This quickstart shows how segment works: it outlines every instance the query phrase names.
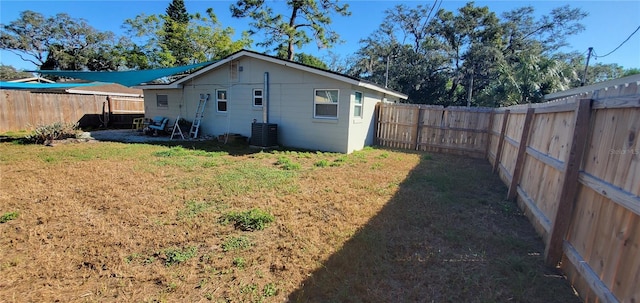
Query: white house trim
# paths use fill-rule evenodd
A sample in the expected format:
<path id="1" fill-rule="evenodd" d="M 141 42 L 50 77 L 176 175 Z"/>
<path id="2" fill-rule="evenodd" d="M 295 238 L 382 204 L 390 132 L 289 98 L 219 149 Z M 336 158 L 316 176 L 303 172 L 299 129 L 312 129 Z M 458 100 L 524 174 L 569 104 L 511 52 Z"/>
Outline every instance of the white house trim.
<path id="1" fill-rule="evenodd" d="M 142 85 L 135 88 L 144 89 L 172 89 L 181 88 L 186 81 L 199 76 L 235 60 L 245 57 L 249 57 L 258 59 L 284 66 L 319 75 L 361 87 L 367 88 L 391 96 L 406 100 L 408 96 L 404 94 L 381 87 L 371 83 L 368 83 L 356 78 L 308 66 L 294 62 L 246 50 L 241 50 L 225 58 L 203 68 L 195 72 L 172 83 L 163 85 Z"/>
<path id="2" fill-rule="evenodd" d="M 120 93 L 116 92 L 98 91 L 81 90 L 73 89 L 72 89 L 68 89 L 64 91 L 71 94 L 78 94 L 97 95 L 114 96 L 129 97 L 133 97 L 140 98 L 144 96 L 141 94 Z"/>

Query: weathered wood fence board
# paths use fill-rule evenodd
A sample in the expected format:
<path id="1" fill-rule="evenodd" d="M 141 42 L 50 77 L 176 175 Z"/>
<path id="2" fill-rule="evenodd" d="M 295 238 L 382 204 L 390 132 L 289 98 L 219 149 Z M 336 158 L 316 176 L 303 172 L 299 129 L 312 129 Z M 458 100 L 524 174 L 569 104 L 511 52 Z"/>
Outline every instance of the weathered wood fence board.
<path id="1" fill-rule="evenodd" d="M 133 114 L 139 116 L 144 114 L 143 98 L 125 97 L 112 97 L 93 95 L 45 93 L 33 93 L 28 91 L 12 90 L 0 90 L 0 132 L 27 130 L 31 130 L 38 126 L 60 122 L 80 123 L 81 126 L 100 126 L 105 113 L 110 114 L 112 122 L 131 125 L 130 119 Z"/>
<path id="2" fill-rule="evenodd" d="M 135 97 L 117 97 L 111 96 L 109 100 L 111 104 L 111 112 L 115 114 L 120 113 L 144 113 L 144 99 Z"/>
<path id="3" fill-rule="evenodd" d="M 498 175 L 509 188 L 509 197 L 514 197 L 545 243 L 547 262 L 553 266 L 559 264 L 581 296 L 587 302 L 640 302 L 640 92 L 640 75 L 627 78 L 627 82 L 617 82 L 608 86 L 602 85 L 584 88 L 579 92 L 559 100 L 541 104 L 515 106 L 487 111 L 475 109 L 388 104 L 379 107 L 380 117 L 394 113 L 393 118 L 379 119 L 378 130 L 385 130 L 383 140 L 379 141 L 381 146 L 486 157 Z"/>
<path id="4" fill-rule="evenodd" d="M 416 116 L 419 112 L 418 106 L 405 106 L 399 107 L 386 104 L 381 104 L 378 113 L 377 141 L 379 145 L 392 148 L 415 149 L 415 141 L 417 137 L 417 129 L 415 126 L 417 122 Z"/>
<path id="5" fill-rule="evenodd" d="M 445 108 L 441 106 L 424 106 L 401 104 L 380 104 L 378 110 L 377 142 L 380 146 L 416 150 L 451 153 L 476 157 L 485 157 L 489 138 L 488 130 L 491 113 L 491 109 L 477 109 L 470 111 L 465 108 Z"/>

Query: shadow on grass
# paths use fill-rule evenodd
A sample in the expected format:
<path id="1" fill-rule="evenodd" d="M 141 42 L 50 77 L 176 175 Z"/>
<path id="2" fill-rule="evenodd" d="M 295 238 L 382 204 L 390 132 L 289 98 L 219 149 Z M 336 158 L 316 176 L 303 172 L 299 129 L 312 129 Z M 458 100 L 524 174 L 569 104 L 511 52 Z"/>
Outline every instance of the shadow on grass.
<path id="1" fill-rule="evenodd" d="M 179 146 L 186 149 L 203 151 L 208 152 L 226 152 L 232 156 L 242 156 L 254 154 L 263 151 L 271 151 L 275 150 L 280 151 L 315 152 L 317 150 L 311 150 L 282 146 L 267 148 L 256 147 L 250 146 L 246 140 L 238 139 L 231 139 L 227 142 L 221 141 L 215 138 L 206 139 L 182 140 L 176 136 L 174 141 L 169 134 L 164 133 L 158 136 L 146 135 L 144 133 L 133 130 L 103 130 L 90 133 L 90 137 L 98 141 L 138 144 L 144 144 L 168 147 L 175 147 Z"/>
<path id="2" fill-rule="evenodd" d="M 177 136 L 172 141 L 170 134 L 164 133 L 158 136 L 146 135 L 143 132 L 129 129 L 124 130 L 120 129 L 112 129 L 108 130 L 101 130 L 88 133 L 90 137 L 98 141 L 109 142 L 117 142 L 127 144 L 144 144 L 171 147 L 175 147 L 179 146 L 191 150 L 199 150 L 209 152 L 219 152 L 223 151 L 233 156 L 240 156 L 252 154 L 260 152 L 263 149 L 250 147 L 246 141 L 237 141 L 221 142 L 214 138 L 208 139 L 182 140 Z"/>
<path id="3" fill-rule="evenodd" d="M 241 156 L 259 153 L 263 149 L 250 147 L 247 143 L 240 143 L 236 142 L 232 143 L 225 143 L 212 140 L 204 140 L 200 141 L 161 141 L 147 142 L 144 144 L 157 145 L 168 147 L 174 147 L 178 146 L 192 150 L 199 150 L 209 152 L 226 152 L 232 156 Z"/>
<path id="4" fill-rule="evenodd" d="M 543 244 L 525 217 L 519 212 L 515 202 L 505 201 L 506 188 L 496 176 L 492 175 L 490 165 L 484 160 L 441 155 L 423 156 L 421 162 L 400 185 L 399 190 L 384 208 L 315 271 L 299 288 L 289 295 L 289 301 L 296 302 L 579 302 L 567 280 L 553 269 L 545 267 L 543 257 Z"/>

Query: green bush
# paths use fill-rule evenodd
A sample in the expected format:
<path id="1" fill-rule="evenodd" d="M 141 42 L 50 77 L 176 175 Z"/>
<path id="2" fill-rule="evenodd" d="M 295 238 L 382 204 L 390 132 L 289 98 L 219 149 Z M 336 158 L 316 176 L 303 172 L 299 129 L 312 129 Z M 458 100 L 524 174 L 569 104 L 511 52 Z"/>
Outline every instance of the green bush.
<path id="1" fill-rule="evenodd" d="M 220 222 L 223 224 L 233 223 L 236 228 L 245 231 L 263 230 L 268 224 L 274 221 L 274 216 L 262 210 L 258 209 L 253 209 L 248 211 L 242 212 L 231 212 L 226 214 L 221 217 Z"/>
<path id="2" fill-rule="evenodd" d="M 27 142 L 38 144 L 49 142 L 53 140 L 60 140 L 70 138 L 78 138 L 79 132 L 78 123 L 70 123 L 56 122 L 49 125 L 45 125 L 37 127 L 32 133 L 25 138 Z"/>

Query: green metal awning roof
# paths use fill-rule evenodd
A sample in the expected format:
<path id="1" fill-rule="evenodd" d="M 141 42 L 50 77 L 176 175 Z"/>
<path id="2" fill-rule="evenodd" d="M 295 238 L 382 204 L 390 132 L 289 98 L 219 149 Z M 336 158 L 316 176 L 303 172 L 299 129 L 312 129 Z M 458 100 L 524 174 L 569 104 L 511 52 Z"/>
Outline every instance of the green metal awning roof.
<path id="1" fill-rule="evenodd" d="M 148 82 L 161 78 L 173 75 L 193 69 L 211 64 L 214 62 L 205 62 L 191 65 L 157 69 L 124 71 L 78 71 L 56 70 L 41 70 L 29 71 L 32 72 L 49 75 L 54 75 L 69 78 L 78 79 L 108 83 L 117 83 L 129 87 Z"/>

